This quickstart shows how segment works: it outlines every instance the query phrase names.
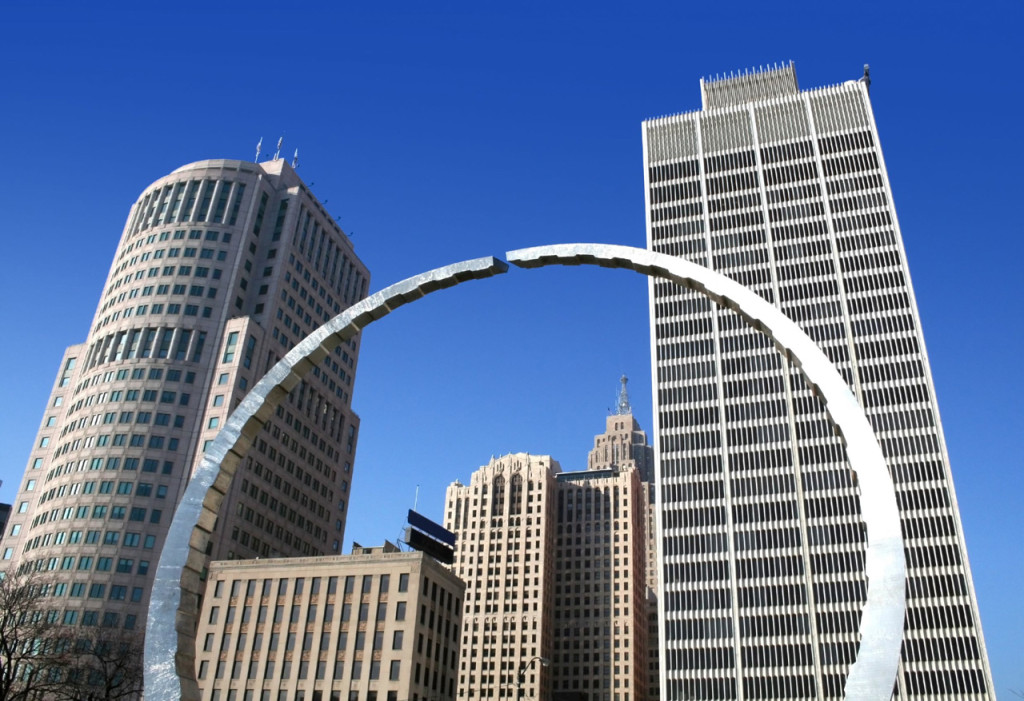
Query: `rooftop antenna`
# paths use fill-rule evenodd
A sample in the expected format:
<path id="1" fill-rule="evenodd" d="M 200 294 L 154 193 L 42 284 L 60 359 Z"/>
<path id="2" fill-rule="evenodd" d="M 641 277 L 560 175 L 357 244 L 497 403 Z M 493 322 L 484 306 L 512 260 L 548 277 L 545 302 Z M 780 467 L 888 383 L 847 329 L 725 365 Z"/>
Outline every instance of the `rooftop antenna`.
<path id="1" fill-rule="evenodd" d="M 631 414 L 632 412 L 627 387 L 628 379 L 626 375 L 622 375 L 620 379 L 621 386 L 616 403 L 616 414 L 621 415 Z"/>
<path id="2" fill-rule="evenodd" d="M 293 169 L 297 169 L 299 160 L 299 153 L 297 148 L 296 147 L 291 165 Z"/>
<path id="3" fill-rule="evenodd" d="M 259 163 L 258 162 L 258 161 L 262 146 L 262 136 L 261 136 L 258 142 L 256 147 L 256 151 L 255 162 Z"/>
<path id="4" fill-rule="evenodd" d="M 407 522 L 400 530 L 399 536 L 395 539 L 398 544 L 400 550 L 403 545 L 411 551 L 412 547 L 405 539 L 407 537 L 406 530 Z M 416 487 L 414 499 L 414 505 L 411 511 L 416 511 L 418 501 L 419 483 Z"/>
<path id="5" fill-rule="evenodd" d="M 281 136 L 277 143 L 277 149 L 274 155 L 273 161 L 279 160 L 279 156 L 283 141 L 283 136 Z"/>
<path id="6" fill-rule="evenodd" d="M 870 68 L 869 64 L 864 64 L 863 73 L 861 80 L 861 82 L 865 83 L 867 89 L 870 90 L 871 79 L 870 78 Z"/>

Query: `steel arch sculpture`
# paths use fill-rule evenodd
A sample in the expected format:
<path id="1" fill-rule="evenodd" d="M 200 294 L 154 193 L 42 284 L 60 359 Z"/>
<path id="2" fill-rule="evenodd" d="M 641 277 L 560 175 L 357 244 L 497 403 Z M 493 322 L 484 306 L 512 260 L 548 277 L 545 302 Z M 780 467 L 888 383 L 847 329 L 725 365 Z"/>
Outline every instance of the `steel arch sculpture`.
<path id="1" fill-rule="evenodd" d="M 846 699 L 861 701 L 887 701 L 891 695 L 899 661 L 905 608 L 905 559 L 895 491 L 880 447 L 862 408 L 834 366 L 815 342 L 777 308 L 730 278 L 680 258 L 631 247 L 600 244 L 561 244 L 510 251 L 505 257 L 522 269 L 558 264 L 629 269 L 651 277 L 667 279 L 694 290 L 741 315 L 754 328 L 763 333 L 798 367 L 824 404 L 845 443 L 850 465 L 857 475 L 867 539 L 865 565 L 868 587 L 859 630 L 861 644 L 846 684 Z M 194 666 L 196 623 L 207 542 L 237 466 L 276 407 L 318 362 L 369 324 L 405 304 L 437 290 L 507 272 L 508 264 L 489 256 L 446 266 L 401 281 L 355 304 L 314 331 L 271 368 L 230 416 L 199 464 L 174 515 L 160 558 L 151 596 L 145 648 L 145 688 L 148 701 L 199 699 Z"/>

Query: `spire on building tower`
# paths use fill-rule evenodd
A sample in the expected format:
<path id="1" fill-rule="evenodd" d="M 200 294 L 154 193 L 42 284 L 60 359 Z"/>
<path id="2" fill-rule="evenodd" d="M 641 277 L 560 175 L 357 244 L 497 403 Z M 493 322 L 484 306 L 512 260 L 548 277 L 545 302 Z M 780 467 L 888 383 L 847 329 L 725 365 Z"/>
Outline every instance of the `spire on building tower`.
<path id="1" fill-rule="evenodd" d="M 621 386 L 616 403 L 616 415 L 622 415 L 631 414 L 632 412 L 627 388 L 628 378 L 624 374 L 620 379 Z"/>

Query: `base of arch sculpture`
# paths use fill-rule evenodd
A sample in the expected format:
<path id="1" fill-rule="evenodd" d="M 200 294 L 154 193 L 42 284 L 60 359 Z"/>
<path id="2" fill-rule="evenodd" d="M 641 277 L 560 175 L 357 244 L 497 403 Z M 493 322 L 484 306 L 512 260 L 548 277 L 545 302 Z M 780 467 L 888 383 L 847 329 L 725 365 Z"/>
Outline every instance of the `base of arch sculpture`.
<path id="1" fill-rule="evenodd" d="M 561 244 L 510 251 L 507 260 L 524 269 L 557 264 L 623 268 L 681 284 L 740 314 L 752 327 L 766 335 L 801 371 L 823 403 L 846 444 L 850 466 L 857 474 L 867 538 L 865 565 L 868 587 L 859 629 L 861 645 L 846 684 L 846 699 L 887 701 L 891 696 L 899 659 L 905 610 L 905 560 L 895 493 L 880 446 L 861 407 L 835 367 L 816 344 L 781 311 L 750 290 L 723 275 L 682 259 L 633 247 L 599 244 Z M 206 559 L 205 550 L 222 502 L 238 464 L 279 403 L 333 349 L 396 308 L 441 289 L 507 272 L 507 264 L 490 256 L 442 267 L 396 283 L 350 307 L 307 336 L 265 375 L 229 417 L 196 470 L 176 510 L 160 558 L 151 596 L 145 650 L 145 691 L 147 700 L 199 699 L 194 666 L 196 621 Z"/>

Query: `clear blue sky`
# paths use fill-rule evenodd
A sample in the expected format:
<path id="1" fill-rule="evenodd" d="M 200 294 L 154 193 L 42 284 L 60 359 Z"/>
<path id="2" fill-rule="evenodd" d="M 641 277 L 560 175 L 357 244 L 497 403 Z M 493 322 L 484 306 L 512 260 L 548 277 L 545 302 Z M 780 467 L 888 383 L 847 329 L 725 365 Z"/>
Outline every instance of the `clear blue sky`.
<path id="1" fill-rule="evenodd" d="M 377 289 L 429 267 L 535 244 L 580 241 L 644 244 L 640 122 L 644 118 L 699 108 L 699 77 L 793 59 L 803 88 L 854 80 L 871 63 L 873 102 L 922 314 L 997 690 L 1024 689 L 1023 510 L 1022 230 L 1019 207 L 1022 179 L 1020 44 L 1024 15 L 1020 2 L 940 3 L 673 3 L 632 10 L 594 5 L 405 3 L 231 3 L 70 3 L 13 1 L 4 4 L 0 49 L 0 128 L 6 165 L 0 180 L 3 269 L 0 286 L 5 401 L 0 404 L 0 500 L 12 501 L 63 347 L 84 340 L 129 206 L 149 183 L 184 163 L 207 158 L 251 158 L 261 135 L 265 151 L 283 134 L 285 155 L 300 149 L 300 173 L 352 237 Z M 444 487 L 496 455 L 516 451 L 553 454 L 568 469 L 580 468 L 617 390 L 618 375 L 629 374 L 636 412 L 645 429 L 651 424 L 646 282 L 634 274 L 601 270 L 546 269 L 520 272 L 443 292 L 370 328 L 365 338 L 353 403 L 363 420 L 348 537 L 368 544 L 397 536 L 419 483 L 421 511 L 440 518 Z"/>

